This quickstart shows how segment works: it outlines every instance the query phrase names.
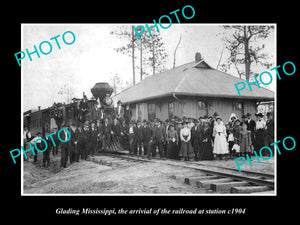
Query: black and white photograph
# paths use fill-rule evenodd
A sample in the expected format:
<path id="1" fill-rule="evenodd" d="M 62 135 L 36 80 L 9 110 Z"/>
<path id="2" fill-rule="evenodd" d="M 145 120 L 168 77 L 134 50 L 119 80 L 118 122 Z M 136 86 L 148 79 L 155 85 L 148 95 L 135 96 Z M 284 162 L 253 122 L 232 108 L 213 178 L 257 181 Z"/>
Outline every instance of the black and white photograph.
<path id="1" fill-rule="evenodd" d="M 2 156 L 2 173 L 3 221 L 15 222 L 17 218 L 24 224 L 62 223 L 66 219 L 68 223 L 84 223 L 111 224 L 115 222 L 128 223 L 139 221 L 171 224 L 173 219 L 179 223 L 204 223 L 215 224 L 215 219 L 223 223 L 243 223 L 247 222 L 270 223 L 286 218 L 292 221 L 299 213 L 296 204 L 297 188 L 298 154 L 296 142 L 298 130 L 297 87 L 297 21 L 296 3 L 213 1 L 151 1 L 137 2 L 129 1 L 36 3 L 32 2 L 9 2 L 4 6 L 2 35 L 3 67 L 1 102 Z"/>
<path id="2" fill-rule="evenodd" d="M 21 63 L 21 104 L 22 154 L 11 153 L 13 159 L 21 157 L 21 196 L 124 196 L 277 196 L 277 169 L 275 148 L 277 120 L 276 80 L 277 52 L 277 23 L 218 23 L 168 24 L 164 22 L 155 24 L 115 23 L 65 23 L 57 24 L 21 23 L 21 51 L 16 55 L 16 66 Z M 292 73 L 293 63 L 285 63 L 286 73 Z M 286 145 L 290 147 L 290 140 L 286 140 Z"/>

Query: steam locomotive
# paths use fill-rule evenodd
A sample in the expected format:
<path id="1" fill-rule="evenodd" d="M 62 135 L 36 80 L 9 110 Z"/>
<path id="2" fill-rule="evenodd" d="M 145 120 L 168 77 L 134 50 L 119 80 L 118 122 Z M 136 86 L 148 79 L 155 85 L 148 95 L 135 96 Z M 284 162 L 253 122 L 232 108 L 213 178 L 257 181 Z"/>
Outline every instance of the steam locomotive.
<path id="1" fill-rule="evenodd" d="M 115 114 L 115 109 L 113 106 L 113 101 L 111 97 L 110 97 L 113 92 L 113 88 L 107 83 L 102 82 L 100 83 L 96 83 L 91 90 L 93 96 L 90 100 L 86 99 L 85 105 L 88 106 L 83 110 L 86 110 L 85 118 L 84 119 L 80 117 L 82 111 L 81 104 L 83 102 L 85 97 L 83 99 L 73 98 L 72 101 L 74 102 L 67 104 L 55 103 L 50 107 L 44 109 L 40 109 L 36 111 L 30 110 L 23 113 L 23 121 L 24 127 L 28 127 L 34 137 L 39 131 L 43 134 L 52 133 L 55 127 L 59 129 L 64 122 L 68 122 L 72 121 L 80 125 L 85 120 L 89 121 L 91 118 L 91 111 L 95 104 L 100 108 L 104 110 L 104 117 L 111 119 Z"/>

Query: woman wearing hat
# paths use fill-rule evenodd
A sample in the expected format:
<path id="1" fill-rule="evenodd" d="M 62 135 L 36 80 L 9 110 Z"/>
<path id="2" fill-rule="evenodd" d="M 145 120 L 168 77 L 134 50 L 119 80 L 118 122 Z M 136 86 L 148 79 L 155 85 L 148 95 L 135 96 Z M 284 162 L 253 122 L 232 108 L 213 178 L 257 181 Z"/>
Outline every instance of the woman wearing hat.
<path id="1" fill-rule="evenodd" d="M 214 144 L 213 153 L 221 157 L 228 153 L 228 144 L 226 140 L 226 128 L 224 125 L 220 116 L 216 117 L 216 125 L 214 126 L 213 135 L 215 139 L 214 140 Z"/>
<path id="2" fill-rule="evenodd" d="M 262 113 L 256 113 L 255 115 L 257 119 L 256 124 L 256 133 L 255 146 L 255 150 L 258 151 L 263 147 L 265 146 L 265 129 L 266 123 L 263 119 L 263 117 L 264 117 Z M 267 151 L 265 149 L 262 153 L 263 156 L 265 156 Z"/>

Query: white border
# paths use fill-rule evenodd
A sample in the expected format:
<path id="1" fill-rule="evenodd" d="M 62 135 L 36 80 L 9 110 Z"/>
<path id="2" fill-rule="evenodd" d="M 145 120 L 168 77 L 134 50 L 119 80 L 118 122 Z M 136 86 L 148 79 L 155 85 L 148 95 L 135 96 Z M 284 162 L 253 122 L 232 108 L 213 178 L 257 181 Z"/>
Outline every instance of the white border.
<path id="1" fill-rule="evenodd" d="M 266 194 L 262 195 L 258 194 L 214 194 L 36 194 L 24 193 L 23 186 L 24 188 L 23 173 L 23 155 L 21 152 L 21 196 L 252 196 L 277 196 L 277 151 L 274 158 L 274 180 L 275 178 L 274 194 Z M 216 23 L 184 23 L 180 24 L 171 24 L 177 26 L 186 25 L 191 26 L 189 25 L 198 26 L 210 26 L 231 25 L 229 26 L 238 25 L 270 25 L 274 26 L 275 40 L 275 63 L 277 66 L 277 23 L 228 23 L 224 24 Z M 144 24 L 126 23 L 69 23 L 65 23 L 61 24 L 61 23 L 56 24 L 50 23 L 34 23 L 36 24 L 28 23 L 21 23 L 21 49 L 23 49 L 23 26 L 26 25 L 39 25 L 37 26 L 45 25 L 62 26 L 66 25 L 70 26 L 75 25 L 82 25 L 84 24 L 89 25 L 142 25 Z M 23 68 L 21 65 L 21 130 L 21 147 L 23 144 Z M 275 100 L 274 109 L 275 131 L 275 141 L 277 141 L 277 79 L 273 79 L 275 80 Z"/>

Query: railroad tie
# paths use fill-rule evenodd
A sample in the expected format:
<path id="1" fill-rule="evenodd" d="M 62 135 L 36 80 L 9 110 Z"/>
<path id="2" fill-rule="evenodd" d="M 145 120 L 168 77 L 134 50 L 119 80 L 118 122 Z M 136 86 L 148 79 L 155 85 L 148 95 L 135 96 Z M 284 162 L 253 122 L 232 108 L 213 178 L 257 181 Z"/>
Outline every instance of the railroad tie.
<path id="1" fill-rule="evenodd" d="M 210 189 L 216 192 L 230 192 L 230 189 L 233 187 L 244 186 L 248 184 L 248 182 L 244 181 L 234 181 L 234 182 L 218 183 L 213 183 L 210 185 Z"/>
<path id="2" fill-rule="evenodd" d="M 230 190 L 231 193 L 250 193 L 259 192 L 270 191 L 270 188 L 267 186 L 243 186 L 245 187 L 241 186 L 243 187 L 232 187 Z"/>
<path id="3" fill-rule="evenodd" d="M 210 188 L 210 185 L 214 183 L 223 183 L 232 181 L 232 179 L 228 178 L 221 178 L 219 179 L 214 179 L 199 181 L 196 182 L 197 187 L 200 188 Z"/>
<path id="4" fill-rule="evenodd" d="M 255 195 L 253 194 L 258 195 L 266 195 L 267 194 L 268 195 L 273 194 L 274 196 L 275 192 L 274 190 L 270 190 L 272 191 L 267 191 L 259 192 L 249 193 L 251 194 Z"/>
<path id="5" fill-rule="evenodd" d="M 222 177 L 216 176 L 207 176 L 203 175 L 205 176 L 201 175 L 203 176 L 199 176 L 185 177 L 184 179 L 184 183 L 187 184 L 192 185 L 196 185 L 196 182 L 199 181 L 214 179 L 217 179 Z"/>

